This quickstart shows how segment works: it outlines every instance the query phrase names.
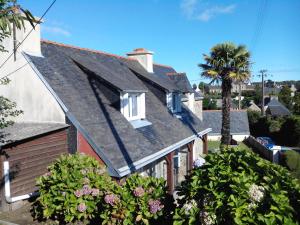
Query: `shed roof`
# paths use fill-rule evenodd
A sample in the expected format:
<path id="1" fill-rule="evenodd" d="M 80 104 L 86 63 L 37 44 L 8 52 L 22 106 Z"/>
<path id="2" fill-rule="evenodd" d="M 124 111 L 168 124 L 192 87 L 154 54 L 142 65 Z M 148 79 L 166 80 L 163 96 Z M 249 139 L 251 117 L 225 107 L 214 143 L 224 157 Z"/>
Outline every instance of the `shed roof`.
<path id="1" fill-rule="evenodd" d="M 230 124 L 231 134 L 243 134 L 248 135 L 250 134 L 248 118 L 247 113 L 247 111 L 241 110 L 232 110 L 230 113 Z M 210 127 L 211 129 L 212 127 L 212 132 L 208 134 L 211 135 L 219 135 L 221 134 L 222 122 L 222 111 L 220 110 L 207 110 L 203 111 L 203 121 L 205 125 Z"/>
<path id="2" fill-rule="evenodd" d="M 12 125 L 0 130 L 0 146 L 4 147 L 3 146 L 16 142 L 31 138 L 54 131 L 66 128 L 69 126 L 67 124 L 59 123 L 33 123 L 29 122 L 27 123 L 15 123 Z"/>

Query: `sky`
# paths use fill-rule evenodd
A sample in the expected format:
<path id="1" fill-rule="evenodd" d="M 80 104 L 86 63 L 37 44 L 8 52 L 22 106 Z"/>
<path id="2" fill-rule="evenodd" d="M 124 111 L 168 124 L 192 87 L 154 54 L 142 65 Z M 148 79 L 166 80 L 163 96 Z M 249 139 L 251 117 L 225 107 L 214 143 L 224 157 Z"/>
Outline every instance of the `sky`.
<path id="1" fill-rule="evenodd" d="M 200 77 L 201 71 L 197 65 L 203 62 L 203 54 L 209 54 L 211 48 L 216 44 L 228 41 L 238 44 L 245 44 L 251 53 L 252 71 L 252 81 L 259 81 L 258 71 L 262 69 L 268 69 L 268 79 L 279 81 L 284 80 L 300 80 L 300 0 L 294 0 L 91 0 L 87 1 L 71 0 L 58 0 L 45 16 L 42 26 L 42 38 L 67 44 L 94 49 L 125 56 L 135 48 L 145 48 L 154 52 L 154 62 L 169 65 L 175 68 L 177 72 L 186 72 L 191 83 L 209 82 Z M 19 0 L 20 4 L 31 11 L 36 16 L 41 16 L 53 0 Z"/>

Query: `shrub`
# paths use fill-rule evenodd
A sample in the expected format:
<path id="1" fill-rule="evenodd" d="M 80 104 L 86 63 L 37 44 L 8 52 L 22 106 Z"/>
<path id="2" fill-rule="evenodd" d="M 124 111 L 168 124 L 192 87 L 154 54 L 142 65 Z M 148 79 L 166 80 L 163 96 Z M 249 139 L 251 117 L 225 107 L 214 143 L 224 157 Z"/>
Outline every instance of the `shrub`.
<path id="1" fill-rule="evenodd" d="M 284 164 L 288 167 L 291 172 L 291 174 L 295 177 L 299 179 L 299 183 L 300 181 L 300 154 L 298 152 L 291 150 L 290 151 L 286 151 L 284 154 L 284 158 L 285 160 Z"/>
<path id="2" fill-rule="evenodd" d="M 126 179 L 124 183 L 115 190 L 115 192 L 105 197 L 106 205 L 103 211 L 100 216 L 103 220 L 103 224 L 154 224 L 150 222 L 156 220 L 163 216 L 164 209 L 164 205 L 166 194 L 166 184 L 164 179 L 159 179 L 151 177 L 142 177 L 136 174 Z"/>
<path id="3" fill-rule="evenodd" d="M 73 155 L 63 155 L 52 165 L 48 167 L 48 173 L 40 177 L 37 182 L 40 194 L 35 203 L 34 208 L 37 217 L 45 218 L 49 218 L 60 221 L 69 222 L 81 220 L 89 220 L 95 217 L 99 207 L 98 203 L 104 201 L 105 191 L 113 189 L 114 184 L 106 173 L 104 167 L 99 165 L 98 161 L 88 156 L 81 154 L 75 154 Z"/>
<path id="4" fill-rule="evenodd" d="M 189 225 L 200 224 L 297 224 L 300 219 L 300 187 L 296 179 L 292 178 L 289 172 L 284 168 L 278 165 L 273 164 L 246 150 L 229 148 L 224 150 L 218 154 L 211 154 L 206 156 L 206 162 L 202 167 L 194 169 L 179 189 L 179 194 L 178 207 L 175 212 L 174 219 L 174 225 L 189 224 Z"/>
<path id="5" fill-rule="evenodd" d="M 73 155 L 63 155 L 52 165 L 48 167 L 48 172 L 39 178 L 37 182 L 39 189 L 40 195 L 34 204 L 34 212 L 39 219 L 51 219 L 63 223 L 82 221 L 85 223 L 93 221 L 101 224 L 148 224 L 155 220 L 163 217 L 166 194 L 166 184 L 165 180 L 151 177 L 142 177 L 136 174 L 131 176 L 119 184 L 108 176 L 104 167 L 99 165 L 98 161 L 91 157 L 81 154 L 75 154 Z"/>

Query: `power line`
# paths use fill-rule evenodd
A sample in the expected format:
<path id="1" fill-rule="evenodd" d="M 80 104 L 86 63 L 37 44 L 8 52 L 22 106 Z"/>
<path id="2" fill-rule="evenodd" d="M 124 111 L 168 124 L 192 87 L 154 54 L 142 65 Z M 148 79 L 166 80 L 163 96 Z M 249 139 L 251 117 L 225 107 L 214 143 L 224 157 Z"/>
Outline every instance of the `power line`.
<path id="1" fill-rule="evenodd" d="M 40 23 L 44 17 L 52 7 L 55 3 L 58 0 L 54 0 L 46 10 L 40 18 L 35 24 L 30 31 L 20 43 L 18 44 L 14 50 L 1 65 L 0 68 L 1 69 L 6 63 L 14 54 L 17 50 L 23 43 L 28 37 L 32 32 L 35 29 L 36 25 Z M 5 77 L 1 78 L 2 79 Z"/>
<path id="2" fill-rule="evenodd" d="M 268 4 L 268 0 L 262 0 L 260 6 L 258 13 L 256 24 L 256 29 L 255 29 L 253 37 L 251 41 L 250 48 L 252 51 L 253 53 L 257 45 L 259 39 L 262 33 L 262 30 L 264 25 L 267 12 Z"/>

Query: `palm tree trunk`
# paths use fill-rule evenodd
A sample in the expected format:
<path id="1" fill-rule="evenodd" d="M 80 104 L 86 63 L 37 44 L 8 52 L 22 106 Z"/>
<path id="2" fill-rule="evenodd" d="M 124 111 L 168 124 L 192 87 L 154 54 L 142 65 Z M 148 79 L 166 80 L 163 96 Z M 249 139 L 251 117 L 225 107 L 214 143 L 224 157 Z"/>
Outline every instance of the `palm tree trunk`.
<path id="1" fill-rule="evenodd" d="M 239 89 L 238 102 L 238 109 L 241 110 L 241 83 L 239 83 Z"/>
<path id="2" fill-rule="evenodd" d="M 229 145 L 231 137 L 230 136 L 230 114 L 231 96 L 232 80 L 229 78 L 224 78 L 222 82 L 222 125 L 221 134 L 222 136 L 221 141 L 221 145 Z"/>

